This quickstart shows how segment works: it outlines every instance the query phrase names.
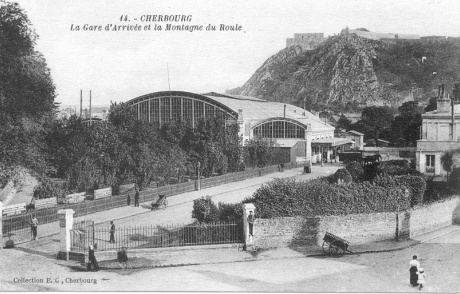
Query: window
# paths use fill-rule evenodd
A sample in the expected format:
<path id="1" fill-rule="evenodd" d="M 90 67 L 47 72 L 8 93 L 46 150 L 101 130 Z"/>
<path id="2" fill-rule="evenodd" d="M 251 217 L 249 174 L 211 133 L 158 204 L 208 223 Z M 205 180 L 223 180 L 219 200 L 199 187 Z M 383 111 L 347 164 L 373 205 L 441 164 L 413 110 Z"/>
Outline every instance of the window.
<path id="1" fill-rule="evenodd" d="M 284 121 L 269 121 L 257 126 L 253 129 L 253 133 L 255 137 L 270 138 L 292 138 L 305 139 L 305 129 L 298 125 L 290 122 Z"/>
<path id="2" fill-rule="evenodd" d="M 426 155 L 426 172 L 434 173 L 435 171 L 435 155 Z"/>

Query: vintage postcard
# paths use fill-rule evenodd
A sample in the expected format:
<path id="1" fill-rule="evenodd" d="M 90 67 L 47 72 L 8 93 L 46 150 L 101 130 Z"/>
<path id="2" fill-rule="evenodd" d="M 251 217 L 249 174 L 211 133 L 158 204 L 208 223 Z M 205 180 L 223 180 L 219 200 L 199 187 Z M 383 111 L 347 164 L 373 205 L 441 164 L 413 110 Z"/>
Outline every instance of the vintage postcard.
<path id="1" fill-rule="evenodd" d="M 171 0 L 110 1 L 0 0 L 0 213 L 1 217 L 0 292 L 64 291 L 253 292 L 459 292 L 460 221 L 460 3 L 453 0 L 402 0 L 376 1 L 354 0 L 257 0 L 251 1 Z"/>

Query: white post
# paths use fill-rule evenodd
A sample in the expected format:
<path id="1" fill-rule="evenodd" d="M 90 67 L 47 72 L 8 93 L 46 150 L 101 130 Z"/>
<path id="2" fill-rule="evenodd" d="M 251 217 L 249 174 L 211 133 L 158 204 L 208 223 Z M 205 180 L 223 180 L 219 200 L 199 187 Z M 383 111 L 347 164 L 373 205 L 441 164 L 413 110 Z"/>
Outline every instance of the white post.
<path id="1" fill-rule="evenodd" d="M 69 254 L 71 246 L 71 241 L 70 230 L 72 230 L 73 226 L 73 214 L 75 213 L 73 209 L 62 209 L 58 211 L 58 212 L 60 231 L 60 250 L 59 255 L 62 257 L 63 254 L 65 254 L 65 259 L 69 261 Z"/>
<path id="2" fill-rule="evenodd" d="M 3 225 L 2 219 L 3 211 L 3 207 L 4 205 L 2 201 L 0 201 L 0 250 L 3 249 L 4 245 L 3 238 L 3 233 L 2 229 L 3 227 L 2 223 Z"/>
<path id="3" fill-rule="evenodd" d="M 243 220 L 244 236 L 245 248 L 247 248 L 250 244 L 251 246 L 252 236 L 250 241 L 249 230 L 249 226 L 248 217 L 250 214 L 251 211 L 254 215 L 255 213 L 255 208 L 254 204 L 250 203 L 246 203 L 244 204 L 243 205 Z M 255 227 L 253 227 L 253 235 L 255 235 Z"/>

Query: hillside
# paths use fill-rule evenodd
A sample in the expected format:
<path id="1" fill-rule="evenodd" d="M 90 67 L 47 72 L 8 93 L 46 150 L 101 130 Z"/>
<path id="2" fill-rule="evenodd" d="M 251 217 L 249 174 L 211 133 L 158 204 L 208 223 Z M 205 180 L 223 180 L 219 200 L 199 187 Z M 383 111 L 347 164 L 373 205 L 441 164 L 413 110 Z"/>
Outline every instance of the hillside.
<path id="1" fill-rule="evenodd" d="M 337 111 L 358 111 L 368 105 L 390 105 L 397 106 L 408 100 L 427 101 L 429 97 L 435 95 L 433 91 L 438 83 L 460 81 L 460 41 L 456 38 L 452 38 L 433 41 L 423 40 L 371 40 L 351 34 L 331 37 L 315 50 L 303 51 L 300 46 L 287 47 L 268 59 L 264 63 L 243 86 L 227 91 L 227 93 L 252 96 L 273 101 L 286 102 L 302 107 L 305 101 L 307 109 L 318 111 L 326 109 Z"/>

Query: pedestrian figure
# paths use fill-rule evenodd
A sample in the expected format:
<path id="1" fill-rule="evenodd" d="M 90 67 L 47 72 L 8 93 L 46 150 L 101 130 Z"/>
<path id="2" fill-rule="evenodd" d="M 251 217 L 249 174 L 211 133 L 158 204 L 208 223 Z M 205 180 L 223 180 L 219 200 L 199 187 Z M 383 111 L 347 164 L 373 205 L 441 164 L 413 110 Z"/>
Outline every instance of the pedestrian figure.
<path id="1" fill-rule="evenodd" d="M 281 172 L 284 172 L 284 165 L 282 162 L 280 165 Z"/>
<path id="2" fill-rule="evenodd" d="M 425 283 L 425 280 L 426 276 L 424 272 L 424 269 L 423 268 L 419 268 L 418 273 L 418 278 L 417 282 L 420 286 L 419 289 L 420 291 L 423 287 Z"/>
<path id="3" fill-rule="evenodd" d="M 33 216 L 31 220 L 31 228 L 33 236 L 33 240 L 36 240 L 37 238 L 38 219 L 34 216 Z"/>
<path id="4" fill-rule="evenodd" d="M 250 213 L 247 219 L 248 220 L 249 228 L 249 235 L 252 236 L 253 236 L 253 227 L 255 219 L 255 216 L 254 216 L 252 211 L 250 211 Z"/>
<path id="5" fill-rule="evenodd" d="M 127 205 L 130 206 L 131 200 L 129 193 L 127 196 Z"/>
<path id="6" fill-rule="evenodd" d="M 413 286 L 417 286 L 418 284 L 417 279 L 418 281 L 418 275 L 417 273 L 420 266 L 420 264 L 418 260 L 416 255 L 414 255 L 412 260 L 410 262 L 410 284 Z"/>
<path id="7" fill-rule="evenodd" d="M 110 231 L 110 241 L 108 242 L 113 243 L 115 243 L 115 237 L 114 239 L 115 231 L 115 226 L 112 220 L 110 223 L 111 224 Z"/>
<path id="8" fill-rule="evenodd" d="M 99 271 L 99 267 L 95 256 L 94 251 L 93 245 L 89 245 L 89 251 L 88 255 L 89 257 L 89 261 L 87 266 L 87 270 L 92 270 L 92 267 L 94 271 Z"/>
<path id="9" fill-rule="evenodd" d="M 139 205 L 139 192 L 136 188 L 134 200 L 135 200 L 135 207 L 138 207 Z"/>

